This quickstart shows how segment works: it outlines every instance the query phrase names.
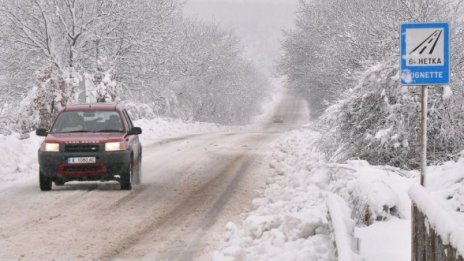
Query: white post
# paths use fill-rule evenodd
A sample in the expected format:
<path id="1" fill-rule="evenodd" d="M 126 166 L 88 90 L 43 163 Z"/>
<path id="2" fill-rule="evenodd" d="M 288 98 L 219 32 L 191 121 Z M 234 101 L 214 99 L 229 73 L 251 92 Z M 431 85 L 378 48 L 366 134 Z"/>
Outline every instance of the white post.
<path id="1" fill-rule="evenodd" d="M 421 185 L 425 187 L 426 185 L 426 178 L 427 158 L 427 122 L 428 102 L 427 104 L 428 98 L 428 87 L 426 86 L 422 86 L 422 92 L 421 113 Z"/>

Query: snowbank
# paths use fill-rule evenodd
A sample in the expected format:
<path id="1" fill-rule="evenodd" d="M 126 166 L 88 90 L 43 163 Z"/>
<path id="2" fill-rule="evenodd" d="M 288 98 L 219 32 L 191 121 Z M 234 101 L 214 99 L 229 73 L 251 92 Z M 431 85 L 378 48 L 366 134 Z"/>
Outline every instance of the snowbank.
<path id="1" fill-rule="evenodd" d="M 226 236 L 219 250 L 213 254 L 216 260 L 358 260 L 361 256 L 355 252 L 357 240 L 353 237 L 356 223 L 360 229 L 370 224 L 372 229 L 356 233 L 360 237 L 359 246 L 365 260 L 379 260 L 378 252 L 387 253 L 384 260 L 408 260 L 410 243 L 404 244 L 410 236 L 409 229 L 404 229 L 410 225 L 410 202 L 407 189 L 417 180 L 417 173 L 386 166 L 373 166 L 365 161 L 357 160 L 348 161 L 343 164 L 328 163 L 327 158 L 317 147 L 317 141 L 324 137 L 317 131 L 307 127 L 287 133 L 278 142 L 274 150 L 271 165 L 275 170 L 275 175 L 268 179 L 267 187 L 261 198 L 257 198 L 253 202 L 256 207 L 241 224 L 228 224 Z M 390 231 L 393 236 L 405 239 L 384 241 L 382 231 Z M 378 236 L 377 240 L 372 240 L 373 233 Z M 376 225 L 381 223 L 385 226 Z"/>
<path id="2" fill-rule="evenodd" d="M 356 227 L 355 235 L 360 239 L 360 253 L 363 257 L 365 261 L 411 261 L 411 220 L 407 219 L 400 219 L 394 217 L 388 220 L 380 222 L 376 222 L 369 226 Z"/>
<path id="3" fill-rule="evenodd" d="M 330 169 L 331 180 L 328 189 L 342 197 L 348 204 L 357 223 L 355 230 L 355 236 L 359 238 L 360 255 L 367 261 L 379 261 L 388 260 L 405 261 L 410 260 L 410 201 L 408 195 L 408 188 L 417 181 L 417 173 L 404 171 L 399 169 L 387 166 L 373 166 L 365 161 L 355 160 L 340 164 L 327 164 Z"/>
<path id="4" fill-rule="evenodd" d="M 344 164 L 329 164 L 326 166 L 332 169 L 331 174 L 330 190 L 338 194 L 348 201 L 359 224 L 363 223 L 369 225 L 377 221 L 385 220 L 392 216 L 403 218 L 410 218 L 410 205 L 407 191 L 409 187 L 415 180 L 415 173 L 403 171 L 399 169 L 386 166 L 373 166 L 365 161 L 356 160 L 354 161 L 348 161 Z"/>
<path id="5" fill-rule="evenodd" d="M 4 156 L 0 158 L 0 189 L 4 187 L 7 184 L 17 180 L 31 177 L 33 175 L 38 177 L 38 169 L 37 152 L 41 142 L 42 142 L 43 138 L 35 136 L 35 133 L 30 133 L 28 139 L 20 139 L 20 134 L 14 134 L 6 136 L 0 136 L 0 149 Z"/>
<path id="6" fill-rule="evenodd" d="M 256 207 L 240 225 L 228 224 L 225 238 L 219 250 L 213 254 L 213 260 L 337 260 L 337 254 L 334 248 L 335 240 L 326 199 L 330 193 L 325 190 L 328 180 L 326 173 L 312 171 L 313 167 L 323 164 L 324 158 L 314 147 L 308 146 L 307 138 L 316 139 L 319 135 L 315 132 L 293 131 L 280 140 L 273 153 L 273 160 L 270 166 L 275 169 L 274 175 L 267 180 L 267 187 L 261 198 L 257 198 L 252 202 Z M 340 243 L 341 245 L 352 244 L 351 243 Z"/>
<path id="7" fill-rule="evenodd" d="M 463 173 L 464 165 L 464 157 L 462 157 L 456 162 L 450 161 L 438 166 L 434 166 L 428 167 L 428 174 L 426 178 L 426 187 L 432 197 L 440 203 L 444 209 L 454 214 L 453 217 L 459 219 L 461 223 L 464 222 L 464 171 Z"/>

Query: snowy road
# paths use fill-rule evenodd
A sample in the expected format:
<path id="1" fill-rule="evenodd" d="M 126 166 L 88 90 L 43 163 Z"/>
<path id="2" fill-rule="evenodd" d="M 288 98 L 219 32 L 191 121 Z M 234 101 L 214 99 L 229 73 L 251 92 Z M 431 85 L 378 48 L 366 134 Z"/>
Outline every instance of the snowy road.
<path id="1" fill-rule="evenodd" d="M 76 183 L 58 187 L 48 193 L 40 192 L 35 180 L 24 182 L 14 187 L 0 191 L 0 260 L 50 260 L 90 259 L 107 260 L 119 259 L 126 260 L 142 259 L 151 260 L 207 260 L 221 239 L 227 222 L 240 220 L 243 214 L 251 209 L 251 200 L 264 188 L 267 176 L 271 173 L 269 165 L 273 141 L 284 131 L 300 125 L 308 118 L 305 103 L 293 95 L 286 93 L 271 115 L 261 127 L 251 132 L 197 134 L 158 141 L 144 148 L 143 171 L 143 183 L 128 192 L 120 191 L 118 183 Z M 274 123 L 276 116 L 284 122 Z"/>

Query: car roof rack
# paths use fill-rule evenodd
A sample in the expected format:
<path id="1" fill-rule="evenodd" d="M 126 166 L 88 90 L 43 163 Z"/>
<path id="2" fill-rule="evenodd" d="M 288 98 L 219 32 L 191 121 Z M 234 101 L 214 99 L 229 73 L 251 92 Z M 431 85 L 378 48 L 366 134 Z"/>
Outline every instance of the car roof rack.
<path id="1" fill-rule="evenodd" d="M 65 106 L 64 111 L 68 111 L 85 110 L 115 110 L 122 109 L 122 105 L 119 103 L 82 103 L 78 104 L 72 104 Z"/>

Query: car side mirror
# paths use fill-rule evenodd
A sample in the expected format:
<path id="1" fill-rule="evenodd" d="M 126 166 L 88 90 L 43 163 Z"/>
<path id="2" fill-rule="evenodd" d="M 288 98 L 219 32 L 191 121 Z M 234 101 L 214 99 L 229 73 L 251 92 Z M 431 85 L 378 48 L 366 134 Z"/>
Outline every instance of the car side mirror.
<path id="1" fill-rule="evenodd" d="M 133 127 L 128 133 L 128 135 L 137 135 L 142 134 L 142 129 L 139 127 Z"/>
<path id="2" fill-rule="evenodd" d="M 37 129 L 36 131 L 36 135 L 39 136 L 40 136 L 44 137 L 48 135 L 48 131 L 45 129 Z"/>

